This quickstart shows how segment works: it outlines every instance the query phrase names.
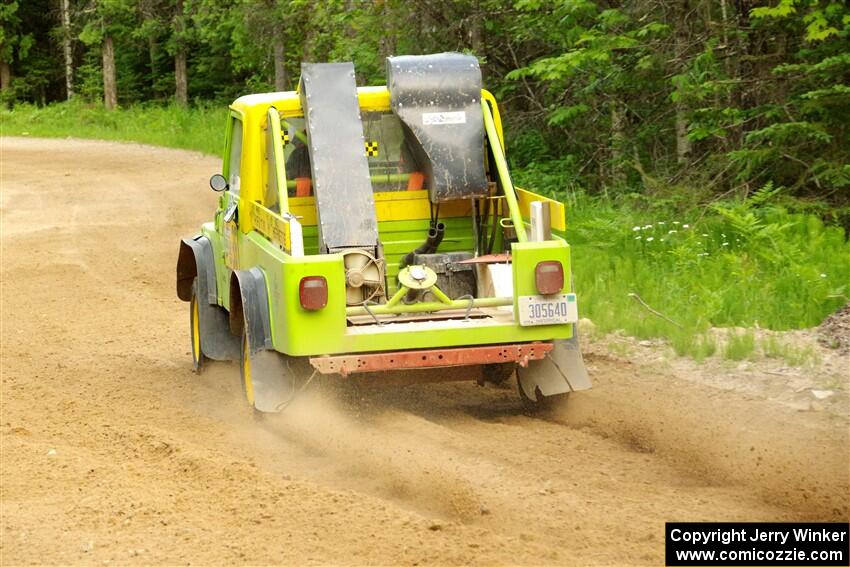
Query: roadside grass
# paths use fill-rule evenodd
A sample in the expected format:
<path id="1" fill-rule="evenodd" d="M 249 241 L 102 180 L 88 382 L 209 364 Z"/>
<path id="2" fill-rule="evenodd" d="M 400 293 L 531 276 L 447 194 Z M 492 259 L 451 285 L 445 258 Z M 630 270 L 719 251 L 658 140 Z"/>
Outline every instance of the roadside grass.
<path id="1" fill-rule="evenodd" d="M 670 337 L 670 343 L 675 352 L 680 356 L 689 356 L 700 362 L 715 355 L 718 349 L 717 340 L 711 334 L 707 333 L 699 335 L 695 335 L 685 332 L 677 332 Z"/>
<path id="2" fill-rule="evenodd" d="M 813 327 L 845 303 L 850 295 L 850 246 L 841 227 L 826 224 L 816 215 L 794 212 L 793 204 L 783 200 L 780 190 L 768 185 L 745 200 L 731 200 L 701 207 L 641 207 L 611 199 L 590 198 L 579 193 L 558 196 L 568 204 L 568 240 L 572 246 L 573 272 L 580 314 L 593 320 L 599 334 L 620 330 L 639 339 L 665 338 L 677 353 L 700 360 L 717 355 L 730 360 L 742 360 L 763 353 L 749 333 L 730 337 L 721 344 L 707 332 L 713 327 L 756 327 L 779 331 Z M 797 352 L 793 347 L 770 345 L 764 350 L 797 366 L 815 363 L 814 352 Z M 514 171 L 522 186 L 535 188 L 534 175 L 523 178 L 523 170 Z"/>
<path id="3" fill-rule="evenodd" d="M 759 345 L 762 353 L 765 357 L 770 358 L 783 359 L 789 366 L 804 367 L 811 367 L 815 366 L 820 362 L 820 358 L 817 352 L 809 345 L 799 347 L 782 340 L 774 336 L 769 336 L 760 341 Z"/>
<path id="4" fill-rule="evenodd" d="M 579 191 L 565 193 L 561 188 L 573 183 L 569 173 L 576 164 L 551 161 L 512 170 L 518 184 L 565 201 L 568 208 L 568 239 L 572 247 L 574 281 L 581 316 L 591 318 L 599 334 L 620 330 L 639 339 L 665 338 L 678 354 L 699 360 L 716 355 L 739 361 L 759 353 L 802 365 L 813 363 L 817 355 L 780 343 L 759 343 L 747 332 L 720 342 L 708 332 L 711 327 L 755 327 L 784 330 L 812 327 L 849 300 L 850 292 L 850 246 L 841 227 L 825 225 L 818 216 L 796 212 L 794 204 L 782 199 L 782 190 L 768 185 L 746 199 L 730 200 L 704 206 L 660 199 L 657 203 L 627 198 L 592 198 Z M 227 111 L 225 105 L 183 108 L 175 106 L 137 105 L 107 113 L 101 105 L 72 102 L 43 107 L 25 105 L 0 110 L 0 135 L 96 138 L 131 141 L 199 151 L 214 155 L 222 155 Z"/>
<path id="5" fill-rule="evenodd" d="M 724 358 L 728 360 L 737 361 L 754 358 L 756 349 L 756 345 L 755 334 L 750 330 L 746 330 L 742 332 L 732 331 L 728 336 L 723 352 Z"/>
<path id="6" fill-rule="evenodd" d="M 0 135 L 9 136 L 54 137 L 73 137 L 136 142 L 174 148 L 193 150 L 214 155 L 223 155 L 227 109 L 226 105 L 185 107 L 173 105 L 140 104 L 126 107 L 116 111 L 106 111 L 102 105 L 75 101 L 40 107 L 30 104 L 17 105 L 11 109 L 0 108 Z"/>

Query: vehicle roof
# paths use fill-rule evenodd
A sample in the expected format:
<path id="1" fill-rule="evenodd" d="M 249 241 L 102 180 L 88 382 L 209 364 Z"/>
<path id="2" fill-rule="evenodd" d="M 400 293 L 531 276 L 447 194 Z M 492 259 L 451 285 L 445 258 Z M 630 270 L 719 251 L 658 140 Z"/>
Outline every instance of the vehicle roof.
<path id="1" fill-rule="evenodd" d="M 236 99 L 231 105 L 232 109 L 248 114 L 254 109 L 258 109 L 263 113 L 269 106 L 274 106 L 283 113 L 301 110 L 300 99 L 300 91 L 285 91 L 244 95 Z M 389 92 L 386 86 L 367 86 L 358 88 L 358 98 L 362 109 L 385 110 L 389 108 Z"/>
<path id="2" fill-rule="evenodd" d="M 300 100 L 300 92 L 296 90 L 245 95 L 236 99 L 229 107 L 241 115 L 246 124 L 263 124 L 269 107 L 275 107 L 282 117 L 292 117 L 303 116 Z M 387 86 L 365 86 L 357 88 L 360 109 L 367 112 L 372 111 L 390 111 L 390 95 Z M 482 98 L 490 104 L 499 138 L 504 148 L 504 138 L 500 114 L 495 98 L 488 90 L 482 88 Z"/>

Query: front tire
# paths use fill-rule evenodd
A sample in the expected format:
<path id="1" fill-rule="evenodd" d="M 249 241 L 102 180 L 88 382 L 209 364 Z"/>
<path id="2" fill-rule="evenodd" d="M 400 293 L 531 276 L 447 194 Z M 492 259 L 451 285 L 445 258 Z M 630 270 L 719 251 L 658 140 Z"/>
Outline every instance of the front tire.
<path id="1" fill-rule="evenodd" d="M 196 277 L 192 283 L 190 303 L 190 328 L 191 350 L 193 365 L 193 371 L 200 375 L 203 371 L 209 359 L 203 354 L 202 345 L 202 337 L 200 329 L 200 310 L 197 292 L 198 283 Z"/>

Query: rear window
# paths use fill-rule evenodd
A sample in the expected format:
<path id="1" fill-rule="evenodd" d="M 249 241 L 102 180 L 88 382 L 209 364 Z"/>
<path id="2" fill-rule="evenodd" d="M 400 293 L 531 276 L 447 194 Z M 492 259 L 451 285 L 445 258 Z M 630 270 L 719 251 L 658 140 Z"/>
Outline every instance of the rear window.
<path id="1" fill-rule="evenodd" d="M 363 112 L 362 119 L 365 141 L 364 150 L 367 157 L 374 192 L 399 191 L 408 190 L 409 174 L 419 170 L 414 161 L 406 139 L 406 132 L 399 118 L 389 110 L 385 112 Z M 291 197 L 312 195 L 312 177 L 307 142 L 306 127 L 304 117 L 281 119 L 288 193 Z"/>

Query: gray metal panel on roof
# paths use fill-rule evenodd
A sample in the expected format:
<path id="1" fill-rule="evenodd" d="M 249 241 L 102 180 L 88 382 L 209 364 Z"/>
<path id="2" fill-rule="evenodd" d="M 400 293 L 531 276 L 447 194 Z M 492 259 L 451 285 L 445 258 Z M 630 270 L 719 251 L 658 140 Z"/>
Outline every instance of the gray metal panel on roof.
<path id="1" fill-rule="evenodd" d="M 319 232 L 322 249 L 330 251 L 345 247 L 374 248 L 378 242 L 377 222 L 368 163 L 364 145 L 365 140 L 360 115 L 353 63 L 339 63 L 301 64 L 301 100 L 306 120 L 308 144 L 319 225 Z"/>
<path id="2" fill-rule="evenodd" d="M 476 57 L 455 53 L 443 53 L 431 55 L 387 57 L 387 76 L 392 110 L 400 117 L 415 139 L 410 141 L 411 151 L 426 177 L 426 184 L 432 202 L 484 196 L 489 192 L 484 167 L 484 127 L 480 101 L 482 84 L 480 68 Z"/>

